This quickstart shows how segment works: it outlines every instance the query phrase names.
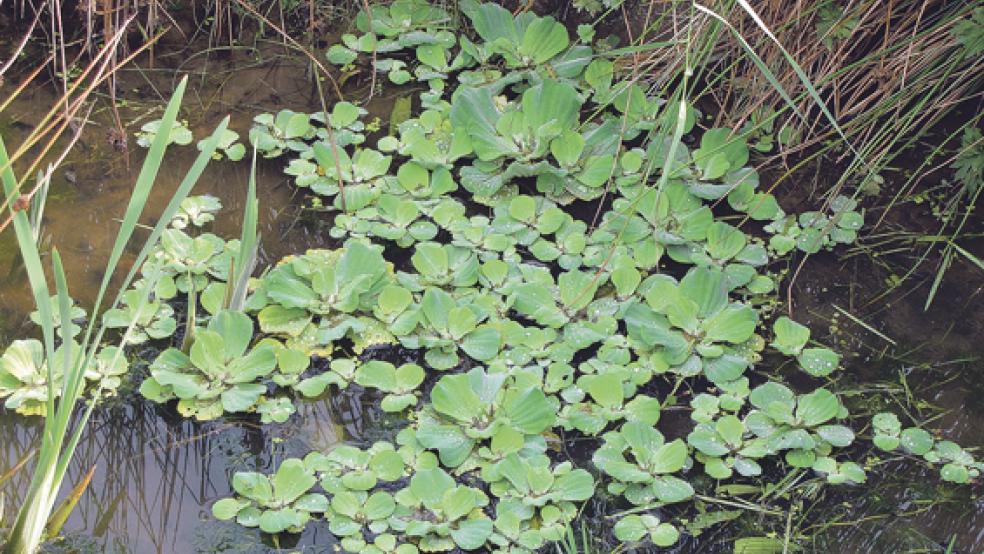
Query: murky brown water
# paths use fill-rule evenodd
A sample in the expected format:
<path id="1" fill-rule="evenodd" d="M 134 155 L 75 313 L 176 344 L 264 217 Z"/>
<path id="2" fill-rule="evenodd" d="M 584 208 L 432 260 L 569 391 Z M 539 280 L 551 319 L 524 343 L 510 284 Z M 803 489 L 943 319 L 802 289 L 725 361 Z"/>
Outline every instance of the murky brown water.
<path id="1" fill-rule="evenodd" d="M 208 509 L 214 500 L 229 495 L 231 474 L 246 469 L 270 471 L 284 458 L 347 440 L 370 442 L 400 422 L 386 421 L 356 391 L 299 405 L 299 414 L 286 425 L 262 426 L 250 420 L 199 424 L 182 419 L 171 411 L 131 396 L 96 411 L 72 463 L 66 489 L 95 465 L 95 478 L 65 528 L 72 540 L 51 550 L 137 553 L 268 552 L 257 531 L 213 520 Z M 797 317 L 813 326 L 818 339 L 855 354 L 842 379 L 860 389 L 883 388 L 901 395 L 898 374 L 902 371 L 923 406 L 923 416 L 940 414 L 934 425 L 946 437 L 968 447 L 984 447 L 984 386 L 980 383 L 984 311 L 981 274 L 955 267 L 930 312 L 921 312 L 926 288 L 909 295 L 895 294 L 879 304 L 866 305 L 882 288 L 883 273 L 861 257 L 844 263 L 831 256 L 817 256 L 795 288 Z M 804 525 L 843 521 L 812 543 L 816 552 L 933 552 L 955 535 L 958 552 L 984 552 L 984 508 L 980 486 L 952 487 L 942 485 L 934 472 L 913 462 L 891 464 L 870 472 L 870 483 L 861 489 L 829 488 Z M 143 151 L 132 146 L 130 169 L 102 141 L 106 123 L 97 121 L 71 159 L 55 181 L 46 214 L 45 235 L 62 251 L 73 296 L 84 305 L 90 304 L 135 176 Z M 317 109 L 300 62 L 274 58 L 269 64 L 232 71 L 232 61 L 211 70 L 208 82 L 191 83 L 185 105 L 198 139 L 228 111 L 233 113 L 232 127 L 244 136 L 253 114 L 287 107 L 307 111 Z M 262 163 L 258 177 L 262 240 L 260 268 L 289 253 L 330 244 L 325 231 L 308 221 L 300 221 L 300 203 L 278 163 Z M 0 235 L 0 336 L 4 343 L 33 331 L 26 315 L 33 307 L 17 266 L 10 232 Z M 237 237 L 248 175 L 248 163 L 215 162 L 210 166 L 192 194 L 212 193 L 221 199 L 225 208 L 211 230 L 226 237 Z M 38 422 L 5 413 L 0 418 L 0 475 L 37 443 Z M 193 147 L 171 148 L 148 206 L 148 222 L 158 214 L 197 153 Z M 47 88 L 30 89 L 1 121 L 7 140 L 15 144 L 35 116 L 33 106 L 50 104 Z M 295 549 L 324 552 L 330 536 L 323 523 L 310 524 Z M 834 304 L 864 320 L 898 343 L 895 347 L 839 315 L 837 329 L 823 337 L 835 313 Z M 8 514 L 17 508 L 17 491 L 22 491 L 29 476 L 24 472 L 4 489 Z M 696 541 L 679 550 L 689 552 L 731 551 L 727 544 Z M 389 103 L 384 97 L 370 107 L 385 120 Z M 173 79 L 163 77 L 154 84 L 163 91 Z M 143 110 L 155 104 L 152 98 L 144 98 Z"/>

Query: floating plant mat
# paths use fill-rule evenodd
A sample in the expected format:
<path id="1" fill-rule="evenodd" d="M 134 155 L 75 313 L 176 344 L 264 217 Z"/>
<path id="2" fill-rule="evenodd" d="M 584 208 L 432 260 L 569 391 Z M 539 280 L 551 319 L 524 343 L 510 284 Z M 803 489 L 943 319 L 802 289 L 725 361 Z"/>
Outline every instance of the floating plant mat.
<path id="1" fill-rule="evenodd" d="M 696 126 L 701 114 L 678 98 L 661 98 L 619 75 L 610 41 L 594 41 L 584 28 L 575 38 L 556 20 L 526 12 L 515 16 L 497 4 L 460 3 L 463 21 L 423 1 L 400 0 L 358 15 L 355 30 L 325 54 L 344 70 L 374 71 L 395 85 L 418 83 L 411 106 L 385 137 L 357 103 L 339 100 L 328 112 L 257 114 L 247 139 L 259 156 L 279 160 L 313 211 L 330 214 L 332 247 L 297 252 L 252 279 L 240 310 L 229 309 L 236 283 L 228 282 L 242 244 L 202 230 L 222 204 L 212 197 L 189 197 L 141 271 L 144 276 L 121 306 L 104 314 L 109 327 L 128 328 L 129 349 L 151 342 L 163 348 L 150 364 L 139 392 L 153 403 L 173 403 L 183 417 L 204 421 L 255 413 L 262 425 L 290 422 L 303 399 L 366 389 L 405 424 L 383 440 L 286 458 L 271 472 L 236 472 L 231 478 L 233 494 L 212 504 L 211 516 L 275 535 L 297 533 L 321 520 L 346 552 L 468 551 L 531 552 L 564 539 L 586 501 L 603 496 L 612 512 L 599 515 L 624 545 L 668 547 L 736 517 L 727 505 L 759 506 L 714 496 L 766 492 L 774 482 L 812 475 L 833 486 L 864 483 L 865 460 L 851 458 L 857 432 L 865 428 L 879 450 L 923 458 L 947 481 L 967 483 L 984 467 L 970 452 L 888 412 L 863 422 L 851 416 L 831 379 L 841 370 L 839 353 L 813 340 L 809 328 L 776 313 L 776 264 L 793 251 L 812 253 L 854 242 L 864 214 L 851 197 L 832 197 L 828 210 L 788 215 L 758 181 L 744 136 Z M 7 409 L 38 415 L 48 378 L 39 342 L 24 339 L 8 347 L 0 363 L 0 395 Z M 88 386 L 103 396 L 118 387 L 127 368 L 108 346 L 87 373 Z M 247 149 L 233 132 L 222 138 L 221 155 L 234 163 Z M 781 552 L 781 540 L 748 536 L 737 547 Z M 168 139 L 190 145 L 191 131 L 175 126 Z M 387 354 L 398 348 L 415 356 L 395 364 Z M 141 131 L 147 143 L 161 130 L 150 122 Z M 779 372 L 771 364 L 784 356 L 792 362 Z M 664 415 L 682 409 L 689 419 Z M 678 139 L 693 136 L 693 149 Z"/>

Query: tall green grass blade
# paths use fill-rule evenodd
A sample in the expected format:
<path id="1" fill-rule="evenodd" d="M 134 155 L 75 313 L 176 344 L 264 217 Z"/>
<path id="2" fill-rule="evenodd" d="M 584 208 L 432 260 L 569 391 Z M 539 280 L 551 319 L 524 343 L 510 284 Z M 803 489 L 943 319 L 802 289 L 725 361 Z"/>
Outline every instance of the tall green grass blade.
<path id="1" fill-rule="evenodd" d="M 67 444 L 63 449 L 66 454 L 62 456 L 56 468 L 55 478 L 58 483 L 62 482 L 67 471 L 68 464 L 81 438 L 83 430 L 97 404 L 98 397 L 94 396 L 93 400 L 87 403 L 86 409 L 75 428 Z M 155 288 L 163 273 L 159 267 L 150 275 L 146 276 L 144 287 L 137 289 L 141 291 L 139 303 L 135 306 L 133 314 L 122 336 L 121 343 L 116 355 L 118 357 L 124 355 L 122 346 L 126 344 L 126 340 L 132 333 L 140 313 L 150 300 L 150 292 Z M 118 360 L 114 358 L 111 365 L 115 365 Z M 169 218 L 163 221 L 170 221 Z"/>
<path id="2" fill-rule="evenodd" d="M 106 270 L 92 309 L 92 318 L 96 321 L 103 298 L 128 241 L 131 237 L 146 203 L 162 162 L 169 138 L 169 133 L 158 133 L 153 141 L 139 173 L 119 230 L 106 266 Z M 166 108 L 160 123 L 160 129 L 171 129 L 177 118 L 179 108 L 187 83 L 187 77 L 183 77 L 179 83 Z M 93 327 L 89 326 L 82 344 L 88 345 Z"/>
<path id="3" fill-rule="evenodd" d="M 816 90 L 812 82 L 793 57 L 787 50 L 746 0 L 736 0 L 739 5 L 753 20 L 763 32 L 779 49 L 783 56 L 793 69 L 797 76 L 829 121 L 846 142 L 846 137 L 836 120 L 829 111 L 825 103 Z M 749 50 L 749 55 L 756 59 L 756 65 L 760 67 L 766 66 L 753 50 Z M 771 83 L 779 84 L 774 75 L 766 68 L 767 74 Z M 744 46 L 749 43 L 742 40 Z"/>
<path id="4" fill-rule="evenodd" d="M 46 355 L 53 356 L 54 348 L 54 332 L 49 291 L 43 269 L 37 245 L 34 240 L 27 215 L 22 211 L 14 211 L 13 207 L 17 198 L 12 197 L 17 194 L 17 180 L 10 164 L 5 144 L 0 135 L 0 165 L 3 169 L 0 173 L 0 179 L 4 190 L 6 203 L 13 217 L 13 226 L 19 250 L 21 254 L 28 277 L 30 288 L 39 312 Z"/>
<path id="5" fill-rule="evenodd" d="M 924 305 L 924 311 L 928 311 L 929 308 L 934 300 L 946 272 L 951 264 L 953 251 L 949 246 L 944 251 L 944 253 L 940 265 L 935 275 L 934 280 L 927 295 L 926 301 Z"/>
<path id="6" fill-rule="evenodd" d="M 196 291 L 192 280 L 187 295 L 187 312 L 185 326 L 185 332 L 180 349 L 186 354 L 190 354 L 190 350 L 194 340 L 197 321 L 196 313 L 197 311 L 197 302 Z"/>
<path id="7" fill-rule="evenodd" d="M 139 251 L 131 268 L 123 280 L 113 305 L 121 301 L 126 290 L 166 229 L 168 224 L 179 210 L 181 202 L 188 196 L 209 163 L 217 147 L 219 139 L 228 126 L 229 120 L 228 116 L 222 120 L 213 133 L 204 143 L 198 156 L 175 191 L 170 201 L 162 212 L 157 224 L 153 227 L 144 244 Z"/>
<path id="8" fill-rule="evenodd" d="M 50 510 L 51 483 L 54 475 L 54 459 L 60 441 L 56 440 L 53 413 L 53 405 L 49 403 L 45 406 L 49 417 L 45 421 L 39 459 L 23 504 L 11 529 L 4 551 L 8 554 L 26 554 L 34 550 L 41 540 L 44 523 Z M 51 366 L 54 362 L 54 324 L 49 290 L 38 250 L 26 211 L 14 209 L 17 192 L 17 181 L 11 166 L 4 142 L 0 136 L 0 180 L 3 184 L 6 202 L 13 218 L 13 227 L 34 300 L 39 313 L 46 358 Z"/>
<path id="9" fill-rule="evenodd" d="M 715 19 L 729 29 L 756 67 L 763 75 L 797 117 L 806 121 L 806 119 L 792 98 L 773 73 L 737 29 L 720 15 L 712 10 L 700 4 L 694 3 L 695 8 Z"/>
<path id="10" fill-rule="evenodd" d="M 167 135 L 163 133 L 156 137 L 140 171 L 106 267 L 103 279 L 77 356 L 64 362 L 65 378 L 61 398 L 49 407 L 49 416 L 45 421 L 39 457 L 30 486 L 3 551 L 7 554 L 27 554 L 33 552 L 40 543 L 47 522 L 70 461 L 95 404 L 90 402 L 82 417 L 77 422 L 67 444 L 65 440 L 75 407 L 82 393 L 84 369 L 91 362 L 106 328 L 104 324 L 98 324 L 99 309 L 123 252 L 137 226 L 162 162 L 167 143 Z M 36 242 L 26 213 L 13 213 L 14 229 L 40 317 L 49 367 L 59 362 L 54 357 L 54 326 L 51 302 Z M 226 117 L 205 144 L 141 249 L 112 304 L 117 305 L 142 264 L 187 195 L 204 170 L 216 148 L 220 136 L 229 123 Z M 63 323 L 68 323 L 69 311 L 67 282 L 60 259 L 55 251 L 53 255 L 54 272 L 59 295 L 59 310 Z M 0 176 L 6 196 L 16 193 L 16 179 L 9 165 L 9 158 L 0 136 Z M 186 84 L 183 78 L 167 107 L 161 126 L 168 129 L 176 118 Z M 131 332 L 134 320 L 126 332 Z"/>
<path id="11" fill-rule="evenodd" d="M 951 243 L 953 247 L 956 251 L 962 255 L 975 265 L 982 270 L 984 270 L 984 261 L 962 247 L 955 243 Z"/>
<path id="12" fill-rule="evenodd" d="M 258 245 L 258 236 L 257 232 L 258 220 L 258 199 L 256 193 L 256 149 L 254 145 L 247 195 L 244 210 L 239 250 L 234 259 L 234 270 L 231 274 L 226 286 L 226 307 L 235 311 L 243 311 L 246 299 L 248 280 L 256 264 Z"/>
<path id="13" fill-rule="evenodd" d="M 213 134 L 205 143 L 201 152 L 181 183 L 153 229 L 137 257 L 130 271 L 120 286 L 120 291 L 112 305 L 117 305 L 145 259 L 164 231 L 183 200 L 188 195 L 207 165 L 218 144 L 218 140 L 228 123 L 228 117 L 222 121 Z M 59 483 L 67 470 L 72 454 L 80 439 L 84 426 L 95 405 L 91 403 L 76 428 L 65 449 L 66 454 L 59 461 L 56 468 L 56 477 Z M 106 327 L 102 325 L 96 335 L 94 342 L 85 359 L 78 359 L 84 364 L 88 364 L 95 353 L 95 348 L 100 342 Z M 141 303 L 148 301 L 149 292 L 161 275 L 156 274 L 148 282 L 148 287 L 141 297 Z M 131 332 L 136 320 L 132 320 L 126 332 Z"/>
<path id="14" fill-rule="evenodd" d="M 229 308 L 236 311 L 243 311 L 245 307 L 245 303 L 248 291 L 249 280 L 256 265 L 258 258 L 258 242 L 252 245 L 249 250 L 245 250 L 245 263 L 242 271 L 237 274 L 236 281 L 232 284 L 232 293 L 230 301 Z"/>
<path id="15" fill-rule="evenodd" d="M 68 371 L 73 365 L 72 361 L 73 349 L 68 347 L 72 341 L 71 326 L 71 307 L 72 301 L 68 291 L 67 281 L 65 276 L 63 264 L 58 251 L 56 247 L 52 251 L 52 264 L 58 302 L 61 342 L 63 350 L 62 371 Z M 53 389 L 53 383 L 54 377 L 53 373 L 54 367 L 58 360 L 48 363 L 48 380 L 49 394 L 47 404 L 52 408 L 55 404 L 55 395 Z M 65 374 L 62 384 L 61 396 L 69 399 L 69 380 Z"/>
<path id="16" fill-rule="evenodd" d="M 120 285 L 120 289 L 111 307 L 118 305 L 124 293 L 154 246 L 179 208 L 180 204 L 187 196 L 211 159 L 222 133 L 228 125 L 229 118 L 227 116 L 206 141 L 200 154 L 187 173 L 141 249 L 131 269 Z M 56 469 L 56 480 L 60 483 L 66 473 L 71 457 L 81 438 L 81 434 L 96 404 L 90 402 L 84 414 L 80 420 L 64 450 L 67 454 L 60 459 Z M 144 304 L 149 301 L 149 294 L 161 276 L 159 271 L 147 277 L 147 287 L 141 298 L 138 309 L 134 313 L 138 313 Z M 88 365 L 91 361 L 106 329 L 105 325 L 101 325 L 93 342 L 94 348 L 90 348 L 82 363 Z M 136 324 L 136 320 L 132 319 L 124 334 L 128 335 Z"/>

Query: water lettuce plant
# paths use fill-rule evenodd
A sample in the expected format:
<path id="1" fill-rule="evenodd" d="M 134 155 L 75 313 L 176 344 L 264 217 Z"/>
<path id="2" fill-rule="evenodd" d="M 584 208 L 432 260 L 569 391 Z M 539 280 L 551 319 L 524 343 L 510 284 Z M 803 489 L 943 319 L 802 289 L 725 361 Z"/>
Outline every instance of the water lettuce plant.
<path id="1" fill-rule="evenodd" d="M 366 546 L 363 536 L 364 527 L 374 534 L 381 534 L 389 529 L 388 519 L 396 512 L 397 505 L 391 493 L 383 491 L 373 492 L 342 490 L 333 495 L 325 517 L 329 522 L 329 529 L 335 536 L 341 537 L 345 550 L 352 552 L 361 552 Z"/>
<path id="2" fill-rule="evenodd" d="M 160 300 L 146 301 L 147 293 L 137 288 L 125 292 L 121 303 L 121 307 L 108 310 L 103 315 L 104 324 L 109 328 L 127 330 L 124 340 L 128 344 L 141 344 L 151 340 L 165 339 L 173 335 L 178 327 L 173 308 L 170 304 Z"/>
<path id="3" fill-rule="evenodd" d="M 220 137 L 216 150 L 213 154 L 213 159 L 220 160 L 224 158 L 234 162 L 241 160 L 246 155 L 246 146 L 239 142 L 239 134 L 232 130 L 226 129 Z M 205 147 L 205 141 L 199 141 L 197 146 L 200 151 Z"/>
<path id="4" fill-rule="evenodd" d="M 861 228 L 864 222 L 863 213 L 856 211 L 857 200 L 843 196 L 837 196 L 830 201 L 830 209 L 832 213 L 828 215 L 820 212 L 803 212 L 797 216 L 791 215 L 776 220 L 765 227 L 766 231 L 774 234 L 769 240 L 769 244 L 780 256 L 794 249 L 810 254 L 818 252 L 824 248 L 829 249 L 838 244 L 850 244 L 857 239 L 857 230 Z"/>
<path id="5" fill-rule="evenodd" d="M 327 453 L 313 451 L 304 458 L 305 464 L 316 471 L 323 489 L 332 494 L 343 491 L 371 491 L 379 484 L 385 482 L 393 482 L 403 479 L 408 473 L 407 462 L 403 453 L 399 451 L 390 442 L 377 442 L 365 450 L 349 445 L 339 445 Z"/>
<path id="6" fill-rule="evenodd" d="M 173 281 L 178 291 L 185 293 L 192 291 L 203 291 L 213 279 L 225 281 L 228 277 L 230 262 L 234 251 L 238 249 L 238 240 L 226 241 L 212 233 L 203 233 L 196 236 L 192 236 L 177 228 L 168 228 L 162 235 L 159 248 L 155 249 L 147 263 L 141 268 L 145 277 L 156 272 L 161 272 L 160 280 Z"/>
<path id="7" fill-rule="evenodd" d="M 80 323 L 84 323 L 86 316 L 86 311 L 81 307 L 76 305 L 72 299 L 70 299 L 67 322 L 64 331 L 68 333 L 70 337 L 74 338 L 81 332 L 82 328 Z M 52 324 L 55 329 L 61 331 L 63 327 L 61 316 L 59 309 L 59 299 L 57 295 L 50 297 L 50 305 L 52 316 Z M 41 310 L 34 310 L 29 315 L 30 320 L 38 325 L 41 325 Z"/>
<path id="8" fill-rule="evenodd" d="M 410 308 L 390 327 L 405 347 L 426 349 L 424 359 L 432 367 L 439 369 L 449 369 L 459 365 L 460 359 L 457 353 L 459 348 L 473 359 L 487 361 L 495 357 L 501 346 L 501 334 L 495 326 L 481 323 L 475 309 L 466 305 L 458 305 L 451 295 L 441 289 L 430 287 L 423 292 L 419 305 Z"/>
<path id="9" fill-rule="evenodd" d="M 689 270 L 679 283 L 671 277 L 660 275 L 652 277 L 640 287 L 645 293 L 645 303 L 639 302 L 625 309 L 624 317 L 629 337 L 648 348 L 652 348 L 670 370 L 686 375 L 695 375 L 702 372 L 714 383 L 736 380 L 749 364 L 736 347 L 753 338 L 758 318 L 756 311 L 750 306 L 729 300 L 727 278 L 724 271 L 714 268 L 698 266 Z"/>
<path id="10" fill-rule="evenodd" d="M 688 457 L 687 445 L 681 438 L 666 442 L 662 434 L 650 425 L 640 422 L 627 422 L 617 431 L 610 431 L 603 436 L 604 444 L 593 454 L 593 464 L 613 479 L 608 486 L 609 493 L 624 495 L 631 504 L 642 506 L 657 501 L 667 504 L 685 501 L 694 495 L 694 489 L 689 482 L 673 475 L 683 469 Z"/>
<path id="11" fill-rule="evenodd" d="M 452 104 L 445 101 L 422 111 L 416 118 L 408 118 L 397 126 L 398 135 L 381 139 L 378 144 L 378 150 L 390 152 L 395 151 L 401 155 L 410 158 L 412 163 L 431 170 L 441 167 L 450 170 L 456 161 L 473 153 L 470 137 L 466 130 L 455 126 L 449 116 Z"/>
<path id="12" fill-rule="evenodd" d="M 637 542 L 645 539 L 651 541 L 656 547 L 669 547 L 675 544 L 681 534 L 672 524 L 662 521 L 656 516 L 649 514 L 632 514 L 622 518 L 615 524 L 613 531 L 616 537 L 620 540 L 628 542 Z"/>
<path id="13" fill-rule="evenodd" d="M 334 385 L 340 389 L 346 388 L 355 381 L 358 364 L 355 360 L 344 358 L 336 358 L 331 360 L 328 370 L 306 378 L 292 384 L 292 387 L 306 397 L 320 397 L 330 385 Z"/>
<path id="14" fill-rule="evenodd" d="M 489 374 L 480 368 L 475 368 L 467 373 L 442 377 L 431 392 L 431 405 L 420 414 L 415 438 L 426 448 L 436 450 L 445 466 L 461 470 L 480 465 L 478 459 L 504 456 L 521 450 L 542 452 L 545 447 L 541 433 L 552 425 L 556 416 L 556 406 L 546 397 L 541 389 L 532 386 L 520 387 L 507 383 L 508 376 L 503 374 Z M 487 444 L 487 448 L 477 448 Z"/>
<path id="15" fill-rule="evenodd" d="M 760 437 L 746 440 L 746 430 L 744 424 L 738 417 L 728 414 L 711 423 L 699 423 L 687 437 L 687 442 L 698 451 L 695 458 L 703 463 L 705 472 L 716 479 L 728 479 L 734 471 L 745 477 L 761 475 L 762 469 L 757 460 L 767 456 L 773 452 L 766 440 Z"/>
<path id="16" fill-rule="evenodd" d="M 367 53 L 376 52 L 385 53 L 422 44 L 431 44 L 437 41 L 436 29 L 450 21 L 450 16 L 443 8 L 431 4 L 425 0 L 398 0 L 389 5 L 380 5 L 372 6 L 369 11 L 361 11 L 355 20 L 356 28 L 363 35 L 348 34 L 341 36 L 342 44 L 335 44 L 327 53 L 329 60 L 340 65 L 351 63 L 359 53 Z"/>
<path id="17" fill-rule="evenodd" d="M 461 170 L 461 183 L 464 188 L 479 197 L 490 197 L 500 192 L 507 183 L 518 177 L 536 177 L 537 190 L 555 200 L 566 204 L 575 199 L 592 200 L 602 195 L 604 185 L 612 173 L 617 143 L 611 140 L 613 128 L 595 124 L 586 125 L 582 134 L 570 130 L 581 125 L 579 115 L 583 102 L 575 88 L 568 83 L 546 79 L 525 91 L 520 100 L 505 103 L 488 88 L 466 88 L 457 90 L 450 114 L 452 124 L 467 130 L 477 160 L 471 166 Z"/>
<path id="18" fill-rule="evenodd" d="M 569 404 L 563 407 L 559 415 L 560 420 L 565 429 L 575 429 L 588 435 L 596 435 L 606 429 L 611 422 L 627 421 L 653 425 L 659 420 L 661 405 L 659 399 L 644 394 L 634 395 L 636 386 L 630 380 L 632 371 L 619 366 L 617 370 L 609 370 L 604 373 L 584 375 L 577 379 L 576 386 L 565 391 Z"/>
<path id="19" fill-rule="evenodd" d="M 358 312 L 364 310 L 371 313 L 376 297 L 385 286 L 393 282 L 392 270 L 379 251 L 361 242 L 352 240 L 346 243 L 345 248 L 337 250 L 314 250 L 288 260 L 274 269 L 267 275 L 249 303 L 249 307 L 257 311 L 260 328 L 264 333 L 287 337 L 288 344 L 301 344 L 309 351 L 350 334 L 363 331 L 365 323 L 358 318 Z"/>
<path id="20" fill-rule="evenodd" d="M 220 199 L 211 195 L 200 195 L 198 196 L 190 196 L 184 199 L 180 205 L 178 211 L 172 219 L 170 225 L 177 229 L 184 229 L 191 225 L 197 227 L 202 227 L 208 223 L 214 221 L 215 215 L 223 207 Z"/>
<path id="21" fill-rule="evenodd" d="M 293 458 L 282 461 L 274 475 L 270 476 L 254 472 L 238 472 L 233 476 L 232 483 L 236 496 L 219 500 L 212 507 L 213 516 L 221 520 L 235 519 L 241 526 L 258 527 L 266 533 L 301 530 L 314 513 L 325 513 L 329 508 L 329 501 L 325 495 L 308 491 L 318 482 L 313 471 L 300 459 Z"/>
<path id="22" fill-rule="evenodd" d="M 773 328 L 775 339 L 771 345 L 784 354 L 796 357 L 801 369 L 814 377 L 822 377 L 828 375 L 838 368 L 840 361 L 840 356 L 835 352 L 826 348 L 804 348 L 810 337 L 810 330 L 803 325 L 796 322 L 785 316 L 782 316 L 775 321 Z"/>
<path id="23" fill-rule="evenodd" d="M 583 469 L 574 469 L 569 461 L 551 467 L 550 459 L 544 455 L 535 455 L 524 458 L 514 452 L 497 463 L 486 466 L 482 473 L 483 480 L 489 484 L 490 491 L 498 500 L 495 505 L 494 530 L 488 541 L 504 549 L 511 547 L 515 551 L 532 551 L 551 541 L 559 541 L 565 529 L 577 515 L 577 503 L 591 498 L 596 491 L 593 476 Z"/>
<path id="24" fill-rule="evenodd" d="M 454 479 L 439 467 L 417 471 L 410 480 L 409 486 L 396 494 L 395 499 L 399 505 L 411 510 L 409 515 L 401 518 L 395 523 L 394 528 L 417 540 L 420 551 L 448 551 L 456 547 L 466 550 L 476 550 L 484 545 L 492 533 L 492 521 L 481 510 L 488 505 L 489 499 L 483 492 L 475 488 L 455 483 Z"/>
<path id="25" fill-rule="evenodd" d="M 471 20 L 479 37 L 485 41 L 484 47 L 494 54 L 501 56 L 509 68 L 519 68 L 542 64 L 564 51 L 569 45 L 568 30 L 551 16 L 541 17 L 527 11 L 519 17 L 514 17 L 502 6 L 492 3 L 464 2 L 462 8 Z"/>
<path id="26" fill-rule="evenodd" d="M 150 375 L 140 387 L 141 394 L 154 402 L 162 403 L 174 399 L 178 400 L 177 408 L 183 415 L 202 420 L 214 419 L 225 413 L 254 411 L 268 387 L 261 381 L 273 372 L 277 363 L 276 352 L 270 344 L 260 344 L 253 348 L 248 348 L 253 337 L 254 325 L 249 317 L 239 312 L 223 311 L 212 318 L 206 328 L 196 331 L 189 355 L 173 347 L 161 353 L 150 366 Z"/>
<path id="27" fill-rule="evenodd" d="M 412 200 L 386 193 L 379 196 L 375 203 L 353 212 L 336 215 L 331 233 L 334 238 L 342 239 L 347 237 L 371 239 L 383 239 L 395 242 L 397 246 L 405 248 L 419 241 L 427 241 L 435 238 L 439 229 L 432 223 L 423 218 L 423 213 L 417 203 Z"/>
<path id="28" fill-rule="evenodd" d="M 418 403 L 417 390 L 425 378 L 425 370 L 417 364 L 404 364 L 397 368 L 391 363 L 374 360 L 360 366 L 357 371 L 354 382 L 364 387 L 377 389 L 387 394 L 381 399 L 380 408 L 387 412 L 400 412 Z"/>
<path id="29" fill-rule="evenodd" d="M 190 144 L 193 139 L 193 134 L 187 126 L 186 122 L 174 120 L 169 126 L 161 119 L 150 121 L 142 125 L 140 131 L 136 133 L 137 141 L 138 145 L 145 148 L 150 148 L 158 134 L 164 136 L 167 145 L 173 144 L 184 145 Z M 162 128 L 167 129 L 167 133 L 162 133 Z"/>
<path id="30" fill-rule="evenodd" d="M 881 450 L 888 452 L 901 450 L 911 455 L 922 457 L 927 463 L 940 466 L 939 470 L 941 479 L 960 484 L 967 483 L 979 477 L 984 467 L 984 462 L 979 461 L 969 452 L 953 442 L 934 438 L 930 432 L 918 427 L 908 427 L 903 429 L 901 423 L 896 415 L 890 412 L 881 412 L 872 416 L 872 427 L 874 432 L 873 443 Z"/>
<path id="31" fill-rule="evenodd" d="M 305 150 L 307 146 L 303 139 L 314 137 L 315 129 L 311 124 L 310 115 L 286 110 L 282 110 L 275 115 L 269 114 L 260 114 L 254 118 L 254 125 L 249 134 L 250 141 L 259 153 L 268 158 L 276 157 L 288 150 L 299 151 Z"/>
<path id="32" fill-rule="evenodd" d="M 793 467 L 812 467 L 818 469 L 829 466 L 829 459 L 834 448 L 848 447 L 854 440 L 855 434 L 850 428 L 833 422 L 844 417 L 847 411 L 836 395 L 821 387 L 807 394 L 795 395 L 787 386 L 774 382 L 769 382 L 752 389 L 748 399 L 754 408 L 745 417 L 743 425 L 753 435 L 763 439 L 770 450 L 783 453 L 785 461 Z"/>
<path id="33" fill-rule="evenodd" d="M 9 345 L 0 358 L 0 397 L 5 398 L 4 407 L 25 415 L 44 415 L 49 393 L 53 391 L 60 392 L 64 378 L 63 373 L 57 370 L 49 371 L 45 363 L 44 347 L 41 342 L 33 339 L 15 341 Z"/>

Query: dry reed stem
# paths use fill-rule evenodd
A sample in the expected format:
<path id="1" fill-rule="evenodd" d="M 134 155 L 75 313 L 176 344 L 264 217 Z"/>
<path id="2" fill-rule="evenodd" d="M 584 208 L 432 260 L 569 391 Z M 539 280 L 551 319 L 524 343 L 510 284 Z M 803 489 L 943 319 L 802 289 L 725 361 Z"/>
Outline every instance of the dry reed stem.
<path id="1" fill-rule="evenodd" d="M 84 70 L 82 75 L 72 86 L 64 99 L 67 104 L 66 111 L 60 116 L 55 115 L 58 111 L 56 106 L 42 118 L 42 123 L 28 136 L 8 162 L 11 165 L 34 145 L 47 137 L 48 140 L 29 166 L 15 187 L 12 195 L 0 205 L 0 212 L 6 211 L 10 203 L 26 196 L 28 202 L 38 189 L 37 185 L 26 195 L 19 195 L 25 181 L 30 177 L 73 121 L 76 115 L 93 91 L 160 38 L 159 34 L 117 63 L 111 63 L 115 57 L 107 54 L 110 50 L 115 49 L 125 33 L 125 25 L 120 28 L 115 36 L 108 42 L 89 66 Z M 83 124 L 76 129 L 73 138 L 57 159 L 58 164 L 62 161 L 81 135 Z M 69 103 L 69 98 L 84 81 L 90 72 L 97 66 L 98 61 L 98 67 L 90 83 Z M 14 214 L 10 213 L 0 226 L 0 233 L 11 223 Z M 25 81 L 18 89 L 23 89 L 29 81 Z M 83 118 L 83 122 L 88 119 L 88 115 Z"/>

